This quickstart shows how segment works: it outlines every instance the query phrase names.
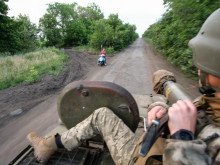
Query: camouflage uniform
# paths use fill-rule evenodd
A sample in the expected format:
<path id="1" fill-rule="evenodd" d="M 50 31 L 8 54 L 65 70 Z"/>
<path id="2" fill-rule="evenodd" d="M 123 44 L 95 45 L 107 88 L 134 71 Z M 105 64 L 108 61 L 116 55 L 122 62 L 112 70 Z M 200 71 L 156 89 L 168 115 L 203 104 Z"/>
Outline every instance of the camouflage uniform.
<path id="1" fill-rule="evenodd" d="M 115 163 L 119 165 L 123 165 L 128 164 L 131 159 L 138 139 L 132 131 L 127 127 L 122 120 L 115 115 L 112 111 L 107 108 L 104 107 L 96 110 L 87 118 L 86 119 L 69 130 L 63 133 L 61 137 L 61 140 L 64 146 L 67 150 L 71 150 L 80 145 L 82 140 L 89 139 L 93 137 L 98 134 L 100 134 L 103 138 L 106 143 L 112 157 Z"/>
<path id="2" fill-rule="evenodd" d="M 89 139 L 93 137 L 98 134 L 102 136 L 106 143 L 113 159 L 116 164 L 120 164 L 124 165 L 131 164 L 139 164 L 134 158 L 133 154 L 137 145 L 138 139 L 132 131 L 124 124 L 122 120 L 117 117 L 112 111 L 107 108 L 99 108 L 91 115 L 86 119 L 68 131 L 61 135 L 61 139 L 63 144 L 66 149 L 71 150 L 76 147 L 80 145 L 82 140 Z M 215 133 L 220 134 L 220 128 L 215 122 L 209 123 L 199 133 L 196 140 L 190 141 L 186 141 L 171 139 L 166 140 L 164 145 L 163 160 L 164 161 L 158 164 L 171 165 L 179 164 L 183 165 L 190 164 L 195 165 L 199 165 L 220 164 L 220 137 L 216 138 L 208 138 Z M 155 161 L 147 161 L 147 164 L 155 164 Z M 145 164 L 146 162 L 141 163 Z"/>
<path id="3" fill-rule="evenodd" d="M 220 164 L 220 151 L 219 153 L 220 145 L 220 138 L 212 139 L 210 142 L 206 143 L 202 140 L 199 138 L 204 138 L 204 139 L 216 132 L 216 133 L 220 134 L 220 128 L 215 126 L 216 125 L 211 124 L 211 125 L 206 126 L 199 135 L 197 139 L 199 140 L 187 141 L 183 141 L 172 139 L 167 139 L 166 141 L 165 148 L 163 156 L 163 164 L 168 165 L 172 164 L 173 165 L 179 164 L 184 165 L 203 165 Z"/>
<path id="4" fill-rule="evenodd" d="M 202 123 L 199 123 L 204 125 L 204 127 L 198 131 L 197 139 L 192 141 L 183 141 L 171 139 L 167 139 L 165 144 L 165 148 L 163 156 L 163 163 L 167 165 L 170 164 L 174 165 L 177 164 L 186 165 L 190 164 L 197 165 L 208 165 L 213 164 L 215 165 L 220 164 L 220 137 L 212 136 L 216 133 L 220 136 L 220 129 L 219 125 L 220 121 L 220 117 L 219 113 L 220 107 L 220 98 L 210 97 L 200 97 L 200 105 L 197 106 L 198 112 L 198 123 L 200 117 L 202 119 Z M 204 109 L 200 109 L 205 107 L 205 103 L 208 106 Z M 201 115 L 205 110 L 205 116 Z"/>

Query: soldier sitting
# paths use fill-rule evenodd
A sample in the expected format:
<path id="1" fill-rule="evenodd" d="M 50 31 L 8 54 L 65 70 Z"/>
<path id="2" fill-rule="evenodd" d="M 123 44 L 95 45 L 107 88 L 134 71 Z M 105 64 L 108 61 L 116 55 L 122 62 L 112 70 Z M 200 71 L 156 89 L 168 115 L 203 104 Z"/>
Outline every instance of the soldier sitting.
<path id="1" fill-rule="evenodd" d="M 52 136 L 48 138 L 41 138 L 35 132 L 29 133 L 27 137 L 35 150 L 35 155 L 40 162 L 45 163 L 54 152 L 59 148 L 66 148 L 67 150 L 71 150 L 79 146 L 82 140 L 88 139 L 97 134 L 101 135 L 105 141 L 115 163 L 124 165 L 131 164 L 153 164 L 157 163 L 169 165 L 174 164 L 192 164 L 196 165 L 207 164 L 220 164 L 220 110 L 220 69 L 219 65 L 220 57 L 220 9 L 218 9 L 206 20 L 197 36 L 188 43 L 193 50 L 194 63 L 198 69 L 198 73 L 200 78 L 200 90 L 203 94 L 199 99 L 196 105 L 189 100 L 180 100 L 171 106 L 168 110 L 169 119 L 168 124 L 170 135 L 170 139 L 166 139 L 162 152 L 163 157 L 161 161 L 146 158 L 144 160 L 137 155 L 138 147 L 137 143 L 138 139 L 130 129 L 124 124 L 122 120 L 115 115 L 110 109 L 104 107 L 96 110 L 86 119 L 74 127 L 60 135 Z M 153 105 L 148 113 L 148 122 L 150 123 L 153 119 L 162 117 L 167 111 L 167 106 L 159 103 Z"/>

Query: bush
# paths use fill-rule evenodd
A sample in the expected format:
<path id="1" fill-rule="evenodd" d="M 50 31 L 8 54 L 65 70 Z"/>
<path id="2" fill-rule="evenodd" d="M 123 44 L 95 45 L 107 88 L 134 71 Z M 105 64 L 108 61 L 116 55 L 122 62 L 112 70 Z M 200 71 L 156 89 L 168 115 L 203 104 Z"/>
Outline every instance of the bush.
<path id="1" fill-rule="evenodd" d="M 115 52 L 114 48 L 113 47 L 109 47 L 106 49 L 106 53 L 109 54 L 114 54 Z"/>
<path id="2" fill-rule="evenodd" d="M 196 36 L 202 25 L 209 15 L 217 9 L 220 5 L 220 1 L 198 1 L 192 0 L 194 1 L 184 0 L 180 1 L 170 0 L 164 0 L 164 3 L 168 8 L 167 12 L 165 13 L 159 21 L 151 25 L 144 33 L 142 37 L 146 38 L 151 41 L 154 48 L 164 56 L 173 64 L 177 66 L 182 72 L 186 74 L 190 77 L 197 77 L 197 73 L 196 69 L 193 64 L 192 59 L 192 50 L 189 49 L 188 44 L 189 40 Z"/>
<path id="3" fill-rule="evenodd" d="M 37 70 L 33 67 L 32 66 L 27 74 L 27 78 L 26 76 L 25 82 L 30 83 L 37 82 L 40 78 L 39 79 L 39 74 Z"/>

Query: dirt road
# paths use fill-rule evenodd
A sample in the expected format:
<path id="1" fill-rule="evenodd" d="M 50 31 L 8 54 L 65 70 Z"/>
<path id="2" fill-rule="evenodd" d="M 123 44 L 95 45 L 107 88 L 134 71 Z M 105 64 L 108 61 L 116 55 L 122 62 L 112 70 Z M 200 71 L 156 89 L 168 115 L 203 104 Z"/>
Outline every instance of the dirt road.
<path id="1" fill-rule="evenodd" d="M 135 40 L 135 42 L 122 52 L 118 54 L 116 58 L 112 59 L 110 64 L 104 68 L 103 68 L 95 74 L 89 73 L 92 75 L 86 79 L 91 80 L 97 80 L 108 81 L 113 82 L 122 86 L 130 92 L 134 94 L 149 94 L 153 93 L 152 86 L 152 74 L 156 71 L 160 69 L 165 69 L 174 73 L 178 83 L 179 83 L 188 90 L 188 92 L 192 93 L 194 97 L 198 96 L 199 94 L 196 86 L 197 82 L 188 79 L 182 74 L 172 65 L 168 62 L 162 56 L 152 49 L 149 43 L 141 39 Z"/>
<path id="2" fill-rule="evenodd" d="M 104 67 L 100 67 L 96 65 L 97 56 L 86 53 L 78 52 L 71 50 L 66 51 L 70 56 L 70 60 L 74 62 L 57 77 L 44 77 L 42 81 L 31 85 L 23 85 L 5 90 L 0 91 L 0 142 L 1 146 L 0 155 L 0 165 L 4 165 L 10 162 L 28 143 L 25 137 L 31 131 L 35 131 L 43 136 L 58 125 L 58 116 L 56 110 L 57 97 L 61 89 L 66 85 L 72 81 L 81 79 L 88 80 L 100 80 L 114 82 L 124 87 L 130 92 L 134 94 L 148 94 L 153 93 L 152 88 L 152 81 L 151 79 L 152 73 L 159 69 L 164 69 L 174 72 L 178 82 L 182 85 L 196 97 L 199 95 L 196 88 L 196 82 L 193 81 L 186 78 L 174 67 L 159 54 L 154 51 L 148 43 L 141 39 L 138 39 L 126 49 L 113 57 L 108 57 L 107 60 L 108 65 Z M 10 113 L 19 108 L 25 110 L 22 114 L 15 116 L 10 116 Z"/>

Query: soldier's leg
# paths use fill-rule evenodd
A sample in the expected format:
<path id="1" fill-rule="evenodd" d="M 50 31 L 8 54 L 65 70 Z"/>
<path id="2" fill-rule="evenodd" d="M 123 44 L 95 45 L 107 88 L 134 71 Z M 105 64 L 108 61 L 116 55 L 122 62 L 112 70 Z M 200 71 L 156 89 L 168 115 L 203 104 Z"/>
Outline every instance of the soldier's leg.
<path id="1" fill-rule="evenodd" d="M 99 109 L 98 109 L 91 115 L 86 119 L 69 130 L 61 135 L 61 139 L 62 143 L 66 149 L 71 150 L 78 146 L 82 140 L 89 139 L 93 137 L 98 134 L 100 134 L 104 139 L 107 145 L 113 159 L 116 164 L 128 164 L 132 156 L 135 146 L 136 146 L 137 138 L 131 130 L 126 126 L 122 120 L 115 115 L 112 111 L 107 108 L 101 108 Z"/>
<path id="2" fill-rule="evenodd" d="M 83 121 L 78 124 L 74 127 L 67 131 L 57 138 L 58 137 L 41 138 L 35 133 L 29 133 L 28 138 L 35 150 L 35 155 L 40 162 L 46 162 L 52 154 L 58 147 L 63 145 L 67 150 L 71 150 L 79 146 L 82 140 L 89 139 L 98 134 L 100 134 L 104 139 L 108 147 L 110 152 L 113 159 L 116 164 L 128 164 L 132 156 L 132 154 L 136 145 L 137 139 L 132 131 L 126 126 L 122 120 L 115 115 L 112 111 L 107 108 L 100 108 L 95 111 L 87 118 Z"/>

